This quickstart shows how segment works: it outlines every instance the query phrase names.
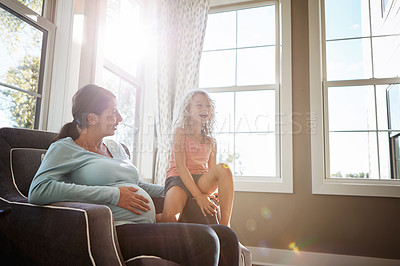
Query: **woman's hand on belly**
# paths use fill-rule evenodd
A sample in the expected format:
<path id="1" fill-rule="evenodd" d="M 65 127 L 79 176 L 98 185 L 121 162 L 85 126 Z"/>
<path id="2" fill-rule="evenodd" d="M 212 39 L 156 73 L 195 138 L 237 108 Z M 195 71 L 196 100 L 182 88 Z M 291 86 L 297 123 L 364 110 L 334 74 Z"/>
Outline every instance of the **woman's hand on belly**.
<path id="1" fill-rule="evenodd" d="M 149 205 L 146 203 L 149 203 L 149 200 L 145 197 L 137 193 L 134 192 L 138 191 L 138 189 L 133 187 L 126 186 L 124 187 L 117 187 L 120 191 L 120 197 L 117 206 L 128 210 L 138 215 L 139 215 L 143 214 L 137 210 L 141 210 L 145 212 L 149 211 L 151 209 Z"/>

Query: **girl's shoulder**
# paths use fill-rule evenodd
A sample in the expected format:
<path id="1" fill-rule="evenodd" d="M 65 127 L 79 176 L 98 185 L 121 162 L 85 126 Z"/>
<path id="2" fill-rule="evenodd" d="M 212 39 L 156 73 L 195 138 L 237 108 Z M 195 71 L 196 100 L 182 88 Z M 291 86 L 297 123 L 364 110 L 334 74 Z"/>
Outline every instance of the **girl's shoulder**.
<path id="1" fill-rule="evenodd" d="M 216 143 L 216 139 L 212 136 L 205 136 L 207 142 L 214 143 Z"/>
<path id="2" fill-rule="evenodd" d="M 176 134 L 185 135 L 186 133 L 186 129 L 180 127 L 176 127 L 174 130 L 174 134 Z"/>

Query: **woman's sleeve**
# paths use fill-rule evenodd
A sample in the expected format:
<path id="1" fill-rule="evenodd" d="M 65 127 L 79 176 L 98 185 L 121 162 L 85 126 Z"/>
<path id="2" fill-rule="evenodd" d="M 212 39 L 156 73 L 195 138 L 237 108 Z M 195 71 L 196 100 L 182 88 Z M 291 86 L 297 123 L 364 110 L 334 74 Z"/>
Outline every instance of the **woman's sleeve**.
<path id="1" fill-rule="evenodd" d="M 137 180 L 138 186 L 145 190 L 150 196 L 154 198 L 164 196 L 164 186 L 154 184 L 145 182 L 140 179 L 139 176 L 139 172 L 137 171 L 135 176 L 132 179 Z M 114 141 L 108 139 L 107 142 L 107 146 L 113 151 L 112 154 L 116 156 L 116 158 L 122 159 L 123 160 L 127 159 L 130 161 L 125 150 L 120 143 L 118 143 Z"/>
<path id="2" fill-rule="evenodd" d="M 139 179 L 138 186 L 145 190 L 152 198 L 155 198 L 164 196 L 164 186 L 150 183 L 145 182 Z"/>
<path id="3" fill-rule="evenodd" d="M 65 176 L 78 166 L 80 161 L 73 157 L 74 151 L 66 145 L 62 143 L 56 142 L 51 145 L 46 154 L 41 165 L 38 170 L 30 186 L 28 197 L 29 202 L 35 204 L 46 204 L 63 201 L 71 201 L 100 204 L 108 204 L 117 205 L 119 198 L 119 189 L 116 187 L 79 185 L 72 183 L 68 183 L 61 181 L 61 178 Z"/>

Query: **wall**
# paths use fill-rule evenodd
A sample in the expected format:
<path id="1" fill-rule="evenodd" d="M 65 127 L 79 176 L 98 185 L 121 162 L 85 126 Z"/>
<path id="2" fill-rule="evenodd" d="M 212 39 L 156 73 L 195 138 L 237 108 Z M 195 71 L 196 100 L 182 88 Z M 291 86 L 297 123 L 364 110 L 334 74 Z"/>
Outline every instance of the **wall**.
<path id="1" fill-rule="evenodd" d="M 242 244 L 250 246 L 260 246 L 278 249 L 289 249 L 290 242 L 295 242 L 300 251 L 306 251 L 385 258 L 400 259 L 400 199 L 393 198 L 319 195 L 313 195 L 311 188 L 311 169 L 310 136 L 303 132 L 293 136 L 294 174 L 294 194 L 286 194 L 236 192 L 231 225 L 238 235 Z M 302 114 L 293 118 L 306 129 L 307 114 L 310 110 L 309 102 L 308 53 L 308 9 L 307 0 L 292 0 L 292 55 L 293 65 L 292 69 L 293 87 L 293 112 Z"/>

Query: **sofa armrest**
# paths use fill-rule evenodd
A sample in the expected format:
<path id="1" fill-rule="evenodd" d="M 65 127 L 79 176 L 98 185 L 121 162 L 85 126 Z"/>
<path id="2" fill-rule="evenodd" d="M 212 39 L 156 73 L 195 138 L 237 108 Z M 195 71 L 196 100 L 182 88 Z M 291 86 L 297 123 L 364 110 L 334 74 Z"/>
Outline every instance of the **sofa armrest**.
<path id="1" fill-rule="evenodd" d="M 13 202 L 9 204 L 13 211 L 0 218 L 0 229 L 3 236 L 7 237 L 14 250 L 24 253 L 32 265 L 36 264 L 41 265 L 124 265 L 116 234 L 111 211 L 107 206 L 101 205 L 72 202 L 63 202 L 46 205 L 36 205 L 20 202 Z"/>

